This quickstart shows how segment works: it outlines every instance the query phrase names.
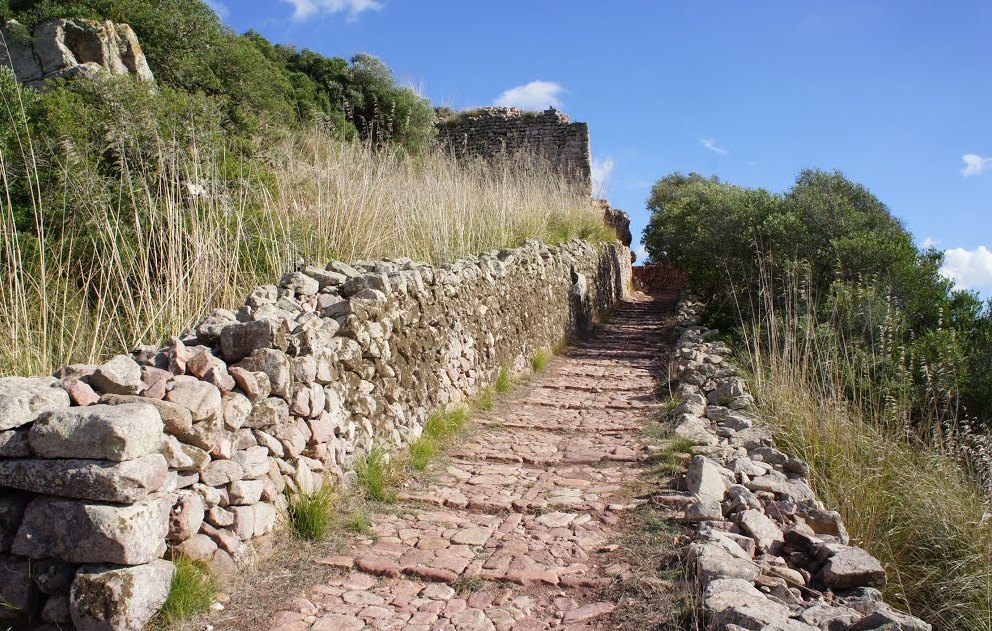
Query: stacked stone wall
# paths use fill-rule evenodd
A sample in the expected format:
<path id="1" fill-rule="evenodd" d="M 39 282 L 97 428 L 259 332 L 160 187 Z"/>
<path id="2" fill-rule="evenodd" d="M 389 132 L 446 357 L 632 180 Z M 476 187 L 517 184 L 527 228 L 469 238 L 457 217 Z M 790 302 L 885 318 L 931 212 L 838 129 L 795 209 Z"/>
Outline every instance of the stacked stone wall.
<path id="1" fill-rule="evenodd" d="M 315 491 L 326 479 L 347 481 L 356 458 L 378 445 L 392 451 L 417 438 L 430 414 L 480 392 L 502 369 L 525 370 L 534 351 L 588 332 L 597 318 L 621 299 L 630 281 L 629 250 L 617 244 L 593 245 L 576 240 L 553 248 L 532 242 L 521 248 L 494 252 L 437 267 L 401 259 L 310 266 L 284 276 L 279 284 L 256 288 L 238 311 L 215 310 L 184 335 L 173 338 L 162 348 L 141 348 L 98 365 L 69 365 L 52 377 L 0 378 L 0 617 L 0 623 L 27 626 L 26 618 L 63 629 L 140 629 L 161 606 L 169 590 L 176 554 L 204 560 L 220 572 L 234 571 L 251 549 L 252 540 L 270 533 L 285 512 L 287 493 Z"/>
<path id="2" fill-rule="evenodd" d="M 552 108 L 542 112 L 529 112 L 515 108 L 491 107 L 461 113 L 438 124 L 438 142 L 458 157 L 480 157 L 488 159 L 524 153 L 538 156 L 546 160 L 558 171 L 580 182 L 588 194 L 592 195 L 591 166 L 591 155 L 588 124 L 572 122 L 567 115 Z"/>

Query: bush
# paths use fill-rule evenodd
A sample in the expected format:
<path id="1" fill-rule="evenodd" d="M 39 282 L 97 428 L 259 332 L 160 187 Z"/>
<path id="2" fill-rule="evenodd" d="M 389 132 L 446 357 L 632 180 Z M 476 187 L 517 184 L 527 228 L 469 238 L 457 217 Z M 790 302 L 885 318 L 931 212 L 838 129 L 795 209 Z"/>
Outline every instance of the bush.
<path id="1" fill-rule="evenodd" d="M 323 539 L 329 531 L 333 521 L 332 509 L 334 504 L 331 487 L 325 484 L 320 489 L 313 493 L 301 493 L 291 494 L 288 499 L 288 513 L 290 525 L 297 536 L 303 539 L 314 541 Z"/>

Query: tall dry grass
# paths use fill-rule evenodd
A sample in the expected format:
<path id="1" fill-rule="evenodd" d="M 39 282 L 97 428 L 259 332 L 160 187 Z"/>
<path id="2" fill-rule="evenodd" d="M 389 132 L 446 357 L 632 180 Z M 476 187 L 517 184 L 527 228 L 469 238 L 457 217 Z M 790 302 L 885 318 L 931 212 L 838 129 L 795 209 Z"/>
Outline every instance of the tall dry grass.
<path id="1" fill-rule="evenodd" d="M 931 622 L 935 629 L 992 629 L 992 524 L 988 520 L 987 497 L 969 467 L 951 450 L 954 442 L 935 440 L 933 432 L 904 422 L 910 415 L 891 408 L 900 398 L 878 390 L 868 368 L 834 331 L 832 323 L 818 321 L 810 297 L 799 284 L 775 289 L 767 279 L 758 303 L 760 315 L 745 332 L 745 353 L 753 373 L 752 384 L 764 418 L 773 425 L 779 445 L 810 462 L 813 485 L 825 503 L 841 512 L 854 539 L 884 563 L 890 576 L 886 595 L 896 604 Z M 868 384 L 852 392 L 851 383 Z M 886 400 L 889 410 L 874 404 Z"/>
<path id="2" fill-rule="evenodd" d="M 253 286 L 277 281 L 280 273 L 302 262 L 322 263 L 332 258 L 350 260 L 401 256 L 436 263 L 487 250 L 520 245 L 528 237 L 556 243 L 574 237 L 608 239 L 601 217 L 579 188 L 534 160 L 514 159 L 495 164 L 457 163 L 439 152 L 409 157 L 336 140 L 316 128 L 286 134 L 239 174 L 231 175 L 231 158 L 222 152 L 161 137 L 149 145 L 156 154 L 154 172 L 146 165 L 117 161 L 113 177 L 98 169 L 73 170 L 86 160 L 69 160 L 61 146 L 37 146 L 26 131 L 20 135 L 19 160 L 0 154 L 0 374 L 42 374 L 73 362 L 89 362 L 179 333 L 214 307 L 235 307 Z M 4 103 L 3 114 L 13 126 L 29 127 L 16 103 Z M 64 169 L 61 188 L 53 189 L 38 164 Z M 29 183 L 30 207 L 14 203 L 14 181 Z M 113 152 L 115 139 L 110 137 L 104 152 Z"/>

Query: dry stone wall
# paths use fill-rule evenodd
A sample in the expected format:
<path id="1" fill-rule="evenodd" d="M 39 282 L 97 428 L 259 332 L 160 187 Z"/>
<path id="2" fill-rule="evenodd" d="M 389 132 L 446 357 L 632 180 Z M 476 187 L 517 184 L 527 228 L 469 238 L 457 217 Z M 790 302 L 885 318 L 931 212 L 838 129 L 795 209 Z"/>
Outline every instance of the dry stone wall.
<path id="1" fill-rule="evenodd" d="M 697 526 L 696 538 L 689 551 L 690 569 L 700 590 L 709 629 L 721 630 L 840 631 L 865 631 L 879 629 L 930 631 L 931 625 L 885 605 L 879 588 L 886 586 L 886 571 L 879 561 L 852 543 L 840 515 L 821 504 L 809 484 L 809 465 L 775 448 L 769 428 L 751 411 L 754 402 L 744 381 L 726 358 L 730 350 L 721 342 L 708 341 L 714 332 L 696 324 L 703 305 L 684 299 L 679 306 L 680 336 L 676 345 L 673 377 L 678 383 L 679 406 L 674 410 L 675 432 L 698 446 L 706 455 L 695 455 L 683 480 L 684 492 L 658 495 L 654 501 L 682 510 L 682 520 Z"/>
<path id="2" fill-rule="evenodd" d="M 589 331 L 597 316 L 620 300 L 630 281 L 629 250 L 617 244 L 592 245 L 577 240 L 553 248 L 532 242 L 521 248 L 490 253 L 437 267 L 400 259 L 309 267 L 285 275 L 279 284 L 256 288 L 238 311 L 216 309 L 184 336 L 172 338 L 164 348 L 141 348 L 98 365 L 69 365 L 52 377 L 0 378 L 0 597 L 0 626 L 29 615 L 55 629 L 140 629 L 163 604 L 175 567 L 167 559 L 179 554 L 206 561 L 221 572 L 233 571 L 250 549 L 251 539 L 271 533 L 286 505 L 286 491 L 315 491 L 326 478 L 347 479 L 355 458 L 378 444 L 392 450 L 417 438 L 431 412 L 465 399 L 493 381 L 502 367 L 522 371 L 535 350 Z"/>
<path id="3" fill-rule="evenodd" d="M 526 153 L 543 157 L 556 169 L 580 182 L 591 197 L 592 192 L 591 169 L 591 155 L 588 124 L 572 122 L 567 115 L 553 108 L 540 112 L 530 112 L 514 108 L 488 107 L 461 113 L 438 124 L 438 141 L 457 157 L 466 156 L 488 158 Z"/>

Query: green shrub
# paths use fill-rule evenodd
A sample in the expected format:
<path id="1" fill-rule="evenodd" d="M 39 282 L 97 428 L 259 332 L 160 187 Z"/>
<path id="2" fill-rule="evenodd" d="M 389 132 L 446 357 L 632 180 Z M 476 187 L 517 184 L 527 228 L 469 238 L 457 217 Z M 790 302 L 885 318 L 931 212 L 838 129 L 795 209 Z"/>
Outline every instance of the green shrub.
<path id="1" fill-rule="evenodd" d="M 396 482 L 398 475 L 394 464 L 389 460 L 384 448 L 376 446 L 365 455 L 356 460 L 355 469 L 358 483 L 364 496 L 369 500 L 389 503 L 396 502 L 396 492 L 393 487 Z"/>
<path id="2" fill-rule="evenodd" d="M 174 560 L 176 569 L 168 596 L 162 608 L 157 615 L 158 620 L 165 624 L 177 623 L 208 611 L 219 591 L 219 582 L 205 563 L 180 556 Z"/>
<path id="3" fill-rule="evenodd" d="M 332 511 L 334 504 L 331 486 L 325 484 L 318 490 L 312 493 L 293 493 L 288 498 L 289 509 L 288 513 L 290 524 L 295 534 L 300 538 L 314 541 L 323 539 L 330 529 L 333 519 Z"/>

